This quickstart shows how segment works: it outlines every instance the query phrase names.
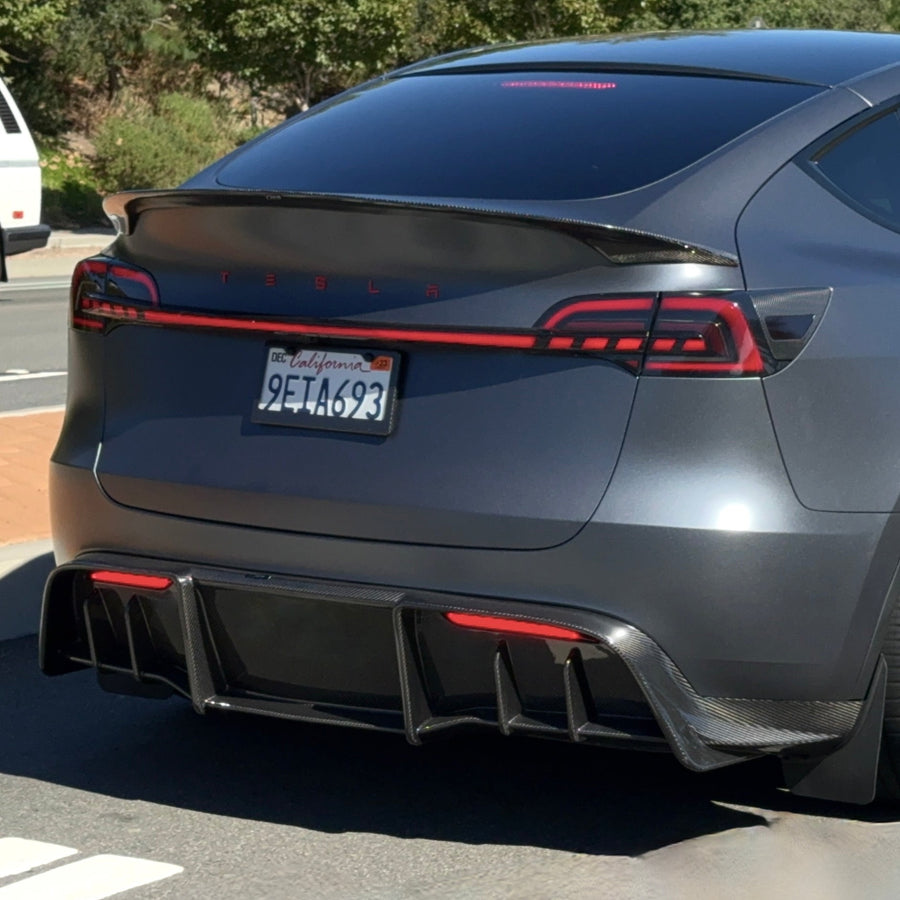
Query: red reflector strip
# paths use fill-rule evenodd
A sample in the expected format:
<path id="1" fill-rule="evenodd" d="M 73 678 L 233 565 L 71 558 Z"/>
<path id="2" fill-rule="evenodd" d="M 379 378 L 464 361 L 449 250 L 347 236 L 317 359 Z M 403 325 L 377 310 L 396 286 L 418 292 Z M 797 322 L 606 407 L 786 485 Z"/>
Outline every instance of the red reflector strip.
<path id="1" fill-rule="evenodd" d="M 701 339 L 687 339 L 683 345 L 683 350 L 686 352 L 704 352 L 708 349 L 705 340 Z"/>
<path id="2" fill-rule="evenodd" d="M 587 350 L 603 350 L 607 348 L 610 342 L 609 338 L 603 337 L 587 337 L 582 342 L 582 349 Z"/>
<path id="3" fill-rule="evenodd" d="M 102 570 L 93 572 L 89 575 L 95 584 L 104 584 L 114 586 L 131 587 L 152 590 L 164 590 L 170 587 L 173 579 L 163 576 L 146 575 Z"/>
<path id="4" fill-rule="evenodd" d="M 550 349 L 568 349 L 572 347 L 574 343 L 574 338 L 570 337 L 554 337 L 550 339 L 549 344 Z"/>
<path id="5" fill-rule="evenodd" d="M 659 338 L 654 340 L 651 347 L 651 352 L 668 352 L 672 351 L 676 344 L 676 340 L 674 339 Z"/>
<path id="6" fill-rule="evenodd" d="M 574 641 L 596 642 L 596 639 L 567 628 L 522 620 L 513 619 L 477 614 L 451 612 L 444 614 L 451 623 L 464 627 L 475 629 L 527 636 Z"/>
<path id="7" fill-rule="evenodd" d="M 643 346 L 644 342 L 643 338 L 621 338 L 616 341 L 615 350 L 624 352 L 631 351 L 631 352 L 641 350 Z"/>

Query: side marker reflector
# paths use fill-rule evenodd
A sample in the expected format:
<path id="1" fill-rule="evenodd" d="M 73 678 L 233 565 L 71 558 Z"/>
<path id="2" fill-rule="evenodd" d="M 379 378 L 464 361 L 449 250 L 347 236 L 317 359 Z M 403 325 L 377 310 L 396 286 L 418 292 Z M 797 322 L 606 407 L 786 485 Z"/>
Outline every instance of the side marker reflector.
<path id="1" fill-rule="evenodd" d="M 170 587 L 173 579 L 163 576 L 146 575 L 102 570 L 93 572 L 89 575 L 95 584 L 103 584 L 113 586 L 130 587 L 151 590 L 164 590 Z"/>
<path id="2" fill-rule="evenodd" d="M 487 615 L 450 612 L 445 614 L 447 619 L 454 624 L 468 628 L 512 634 L 562 640 L 588 642 L 596 642 L 594 638 L 580 633 L 574 630 L 558 626 L 534 622 Z"/>

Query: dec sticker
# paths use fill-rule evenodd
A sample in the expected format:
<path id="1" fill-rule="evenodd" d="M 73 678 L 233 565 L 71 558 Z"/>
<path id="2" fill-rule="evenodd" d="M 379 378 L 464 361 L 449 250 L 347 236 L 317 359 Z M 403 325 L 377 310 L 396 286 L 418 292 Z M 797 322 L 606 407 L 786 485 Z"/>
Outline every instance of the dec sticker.
<path id="1" fill-rule="evenodd" d="M 370 367 L 371 371 L 391 371 L 393 359 L 388 356 L 379 356 L 372 360 Z"/>

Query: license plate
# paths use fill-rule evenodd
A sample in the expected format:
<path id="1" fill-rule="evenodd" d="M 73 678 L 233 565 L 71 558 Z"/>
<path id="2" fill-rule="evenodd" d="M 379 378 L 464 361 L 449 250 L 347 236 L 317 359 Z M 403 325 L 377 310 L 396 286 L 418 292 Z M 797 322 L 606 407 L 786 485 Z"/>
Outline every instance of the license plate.
<path id="1" fill-rule="evenodd" d="M 266 362 L 262 386 L 250 419 L 260 423 L 384 435 L 389 434 L 393 426 L 399 354 L 387 351 L 366 351 L 300 348 L 269 345 L 267 349 Z"/>

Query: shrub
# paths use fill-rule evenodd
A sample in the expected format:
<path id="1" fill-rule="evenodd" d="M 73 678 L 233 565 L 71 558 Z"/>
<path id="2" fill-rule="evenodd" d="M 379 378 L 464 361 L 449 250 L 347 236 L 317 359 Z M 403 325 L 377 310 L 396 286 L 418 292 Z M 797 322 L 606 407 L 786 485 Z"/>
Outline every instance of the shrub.
<path id="1" fill-rule="evenodd" d="M 101 207 L 101 198 L 95 178 L 88 161 L 77 152 L 59 143 L 55 147 L 41 148 L 42 186 L 42 220 L 53 227 L 62 228 L 108 224 Z"/>
<path id="2" fill-rule="evenodd" d="M 220 108 L 203 99 L 175 93 L 161 95 L 153 109 L 134 107 L 126 114 L 110 116 L 100 126 L 95 137 L 94 173 L 103 192 L 145 188 L 169 188 L 177 185 L 237 145 L 240 141 L 236 128 Z"/>

